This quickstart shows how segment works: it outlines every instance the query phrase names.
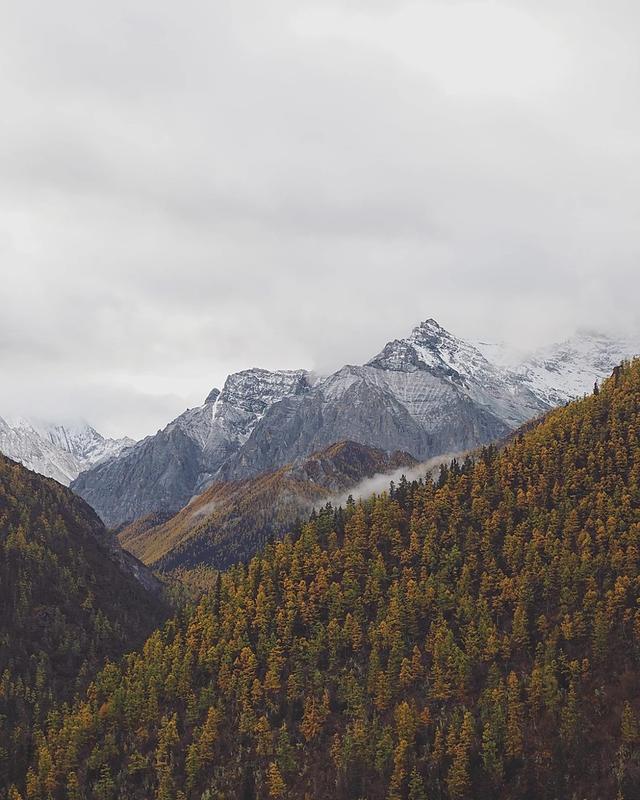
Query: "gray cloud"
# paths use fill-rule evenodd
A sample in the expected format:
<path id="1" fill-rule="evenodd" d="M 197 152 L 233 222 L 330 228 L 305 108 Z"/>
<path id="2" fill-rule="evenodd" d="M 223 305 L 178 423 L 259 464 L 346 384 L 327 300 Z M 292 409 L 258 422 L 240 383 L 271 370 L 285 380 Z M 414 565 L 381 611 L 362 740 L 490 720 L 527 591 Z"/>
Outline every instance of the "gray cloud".
<path id="1" fill-rule="evenodd" d="M 49 5 L 26 0 L 0 8 L 0 96 L 4 107 L 0 138 L 0 411 L 81 415 L 109 433 L 149 434 L 186 405 L 196 404 L 231 370 L 253 365 L 326 369 L 367 358 L 389 338 L 402 335 L 419 320 L 433 315 L 458 335 L 508 338 L 527 347 L 569 334 L 577 326 L 638 329 L 640 58 L 635 39 L 640 8 L 628 1 L 580 1 L 338 2 L 143 2 L 68 0 Z"/>

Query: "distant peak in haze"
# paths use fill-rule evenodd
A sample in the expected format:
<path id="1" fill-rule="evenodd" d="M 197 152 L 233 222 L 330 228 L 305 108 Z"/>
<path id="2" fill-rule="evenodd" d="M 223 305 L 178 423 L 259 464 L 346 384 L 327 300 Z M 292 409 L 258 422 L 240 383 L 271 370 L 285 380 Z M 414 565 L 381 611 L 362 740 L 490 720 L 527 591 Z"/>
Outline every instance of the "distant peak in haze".
<path id="1" fill-rule="evenodd" d="M 23 416 L 16 415 L 0 417 L 0 452 L 21 463 L 28 468 L 47 476 L 51 477 L 66 485 L 76 478 L 81 471 L 116 456 L 136 442 L 126 437 L 117 440 L 103 437 L 91 426 L 80 420 L 63 422 L 49 422 Z"/>

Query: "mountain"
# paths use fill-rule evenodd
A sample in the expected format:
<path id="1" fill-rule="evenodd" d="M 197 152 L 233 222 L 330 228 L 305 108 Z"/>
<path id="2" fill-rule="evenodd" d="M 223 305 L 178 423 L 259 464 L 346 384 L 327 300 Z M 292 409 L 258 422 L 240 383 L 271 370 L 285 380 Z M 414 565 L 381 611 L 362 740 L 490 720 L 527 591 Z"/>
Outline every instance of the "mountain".
<path id="1" fill-rule="evenodd" d="M 215 389 L 203 406 L 188 411 L 157 434 L 144 440 L 114 459 L 85 471 L 71 486 L 96 509 L 107 524 L 115 527 L 151 513 L 177 512 L 213 480 L 237 481 L 293 463 L 340 441 L 349 440 L 390 452 L 404 450 L 420 460 L 448 452 L 457 452 L 500 438 L 529 418 L 549 408 L 527 388 L 484 358 L 476 348 L 452 336 L 431 319 L 416 327 L 408 338 L 391 342 L 364 366 L 346 366 L 326 378 L 312 378 L 308 372 L 270 372 L 254 369 L 230 376 L 219 394 Z"/>
<path id="2" fill-rule="evenodd" d="M 442 471 L 438 481 L 404 482 L 394 490 L 340 510 L 325 509 L 295 537 L 268 546 L 249 563 L 223 573 L 212 592 L 197 607 L 150 637 L 143 649 L 99 674 L 90 691 L 52 720 L 38 746 L 30 775 L 30 799 L 81 797 L 174 798 L 319 798 L 385 800 L 529 800 L 636 798 L 640 780 L 640 361 L 617 368 L 596 394 L 550 412 L 542 422 L 520 433 L 501 451 L 492 446 Z"/>
<path id="3" fill-rule="evenodd" d="M 333 445 L 321 452 L 283 468 L 240 481 L 226 482 L 216 481 L 175 516 L 158 524 L 155 519 L 143 518 L 118 534 L 121 545 L 148 565 L 168 571 L 178 568 L 191 568 L 203 564 L 221 569 L 252 555 L 272 537 L 280 537 L 291 529 L 296 521 L 308 515 L 312 508 L 323 504 L 333 497 L 351 489 L 364 479 L 414 465 L 416 461 L 406 453 L 396 452 L 390 455 L 381 450 L 346 441 Z"/>
<path id="4" fill-rule="evenodd" d="M 124 450 L 134 444 L 133 440 L 126 438 L 116 440 L 105 438 L 89 425 L 77 422 L 71 424 L 49 423 L 21 417 L 0 417 L 0 453 L 47 477 L 52 477 L 64 485 L 68 485 L 83 471 L 98 463 L 117 456 Z"/>
<path id="5" fill-rule="evenodd" d="M 616 338 L 597 333 L 582 332 L 564 342 L 539 350 L 516 367 L 515 373 L 522 385 L 528 388 L 551 406 L 563 404 L 592 391 L 595 381 L 600 382 L 608 376 L 614 368 L 624 360 L 640 355 L 640 339 Z"/>
<path id="6" fill-rule="evenodd" d="M 549 406 L 561 405 L 592 391 L 595 382 L 600 382 L 611 374 L 612 370 L 624 360 L 640 355 L 640 338 L 614 337 L 596 332 L 581 331 L 565 341 L 547 346 L 527 355 L 503 343 L 478 342 L 476 346 L 488 360 L 512 373 L 512 380 L 521 387 L 528 389 Z"/>
<path id="7" fill-rule="evenodd" d="M 287 398 L 269 409 L 241 449 L 228 459 L 219 474 L 230 479 L 242 478 L 291 461 L 346 438 L 390 451 L 401 448 L 421 461 L 448 452 L 460 452 L 503 437 L 524 421 L 543 412 L 549 407 L 527 388 L 492 364 L 474 347 L 451 335 L 433 320 L 428 320 L 415 328 L 408 338 L 389 342 L 380 353 L 363 366 L 347 366 L 316 384 L 305 395 Z"/>
<path id="8" fill-rule="evenodd" d="M 166 618 L 167 608 L 162 596 L 162 585 L 137 559 L 123 551 L 116 539 L 107 532 L 93 510 L 81 499 L 55 481 L 39 475 L 0 455 L 0 658 L 0 790 L 7 787 L 28 758 L 33 744 L 31 730 L 43 724 L 54 703 L 71 699 L 76 691 L 83 690 L 107 658 L 114 659 L 140 644 Z"/>
<path id="9" fill-rule="evenodd" d="M 313 377 L 305 371 L 273 372 L 255 369 L 229 376 L 221 394 L 214 390 L 203 406 L 188 411 L 153 437 L 149 437 L 116 458 L 88 469 L 71 486 L 113 527 L 152 513 L 175 513 L 214 480 L 239 481 L 291 464 L 342 440 L 349 440 L 390 452 L 402 450 L 421 461 L 441 454 L 459 452 L 501 439 L 527 420 L 592 389 L 593 383 L 636 349 L 631 342 L 583 335 L 507 368 L 504 351 L 486 343 L 475 346 L 450 334 L 432 318 L 415 327 L 408 337 L 391 341 L 364 365 L 348 365 L 326 377 Z"/>
<path id="10" fill-rule="evenodd" d="M 108 525 L 115 526 L 152 513 L 175 513 L 210 482 L 226 459 L 239 449 L 271 405 L 289 395 L 303 394 L 310 389 L 309 374 L 303 370 L 274 372 L 260 369 L 252 369 L 228 376 L 221 392 L 214 388 L 203 405 L 186 411 L 154 436 L 147 437 L 115 458 L 97 465 L 79 476 L 71 487 L 94 508 Z"/>

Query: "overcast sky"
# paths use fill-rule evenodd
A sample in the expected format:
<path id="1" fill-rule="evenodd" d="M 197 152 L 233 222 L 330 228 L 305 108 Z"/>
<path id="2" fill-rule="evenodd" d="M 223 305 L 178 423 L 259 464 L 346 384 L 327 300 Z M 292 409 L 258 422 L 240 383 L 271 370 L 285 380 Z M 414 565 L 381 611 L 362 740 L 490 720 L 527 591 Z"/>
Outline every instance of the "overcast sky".
<path id="1" fill-rule="evenodd" d="M 292 0 L 109 0 L 5 0 L 0 6 L 0 414 L 19 411 L 44 417 L 83 416 L 105 433 L 143 435 L 154 431 L 187 406 L 197 405 L 228 372 L 251 366 L 328 369 L 363 360 L 428 316 L 465 337 L 506 338 L 525 348 L 564 337 L 578 326 L 638 331 L 640 215 L 640 4 L 635 0 L 450 0 L 343 2 Z"/>

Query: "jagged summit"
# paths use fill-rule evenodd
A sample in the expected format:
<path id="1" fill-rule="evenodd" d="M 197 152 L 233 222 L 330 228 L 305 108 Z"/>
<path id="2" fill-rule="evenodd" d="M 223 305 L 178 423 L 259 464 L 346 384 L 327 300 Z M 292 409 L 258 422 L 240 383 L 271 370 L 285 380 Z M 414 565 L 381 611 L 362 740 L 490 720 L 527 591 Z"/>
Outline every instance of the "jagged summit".
<path id="1" fill-rule="evenodd" d="M 309 387 L 307 370 L 286 370 L 272 371 L 260 368 L 254 368 L 230 374 L 225 382 L 219 401 L 229 403 L 252 414 L 261 414 L 268 405 L 292 394 L 297 394 L 307 391 Z"/>
<path id="2" fill-rule="evenodd" d="M 275 371 L 253 368 L 228 375 L 221 391 L 213 389 L 203 405 L 187 410 L 154 436 L 148 437 L 126 452 L 118 463 L 105 463 L 80 475 L 73 485 L 73 489 L 88 501 L 109 525 L 115 525 L 154 512 L 175 512 L 209 484 L 222 465 L 241 448 L 270 407 L 284 399 L 306 393 L 310 389 L 309 374 L 304 370 L 285 370 Z"/>
<path id="3" fill-rule="evenodd" d="M 483 371 L 494 371 L 493 367 L 479 350 L 472 345 L 454 336 L 445 329 L 432 317 L 415 326 L 407 338 L 390 341 L 379 354 L 369 361 L 367 365 L 385 369 L 403 371 L 421 369 L 441 371 L 453 379 L 463 380 L 473 378 Z"/>

